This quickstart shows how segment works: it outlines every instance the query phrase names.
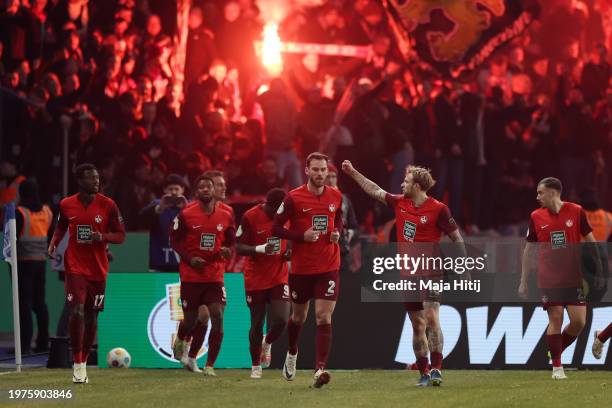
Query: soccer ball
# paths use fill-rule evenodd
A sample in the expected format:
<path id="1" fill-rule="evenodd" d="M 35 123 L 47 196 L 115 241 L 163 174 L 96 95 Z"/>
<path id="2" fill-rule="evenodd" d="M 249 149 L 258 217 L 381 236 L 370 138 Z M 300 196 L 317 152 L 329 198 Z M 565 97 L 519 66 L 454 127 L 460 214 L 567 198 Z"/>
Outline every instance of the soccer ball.
<path id="1" fill-rule="evenodd" d="M 108 367 L 115 368 L 129 368 L 131 361 L 131 357 L 127 350 L 123 348 L 119 347 L 115 348 L 108 352 L 107 357 L 107 361 Z"/>

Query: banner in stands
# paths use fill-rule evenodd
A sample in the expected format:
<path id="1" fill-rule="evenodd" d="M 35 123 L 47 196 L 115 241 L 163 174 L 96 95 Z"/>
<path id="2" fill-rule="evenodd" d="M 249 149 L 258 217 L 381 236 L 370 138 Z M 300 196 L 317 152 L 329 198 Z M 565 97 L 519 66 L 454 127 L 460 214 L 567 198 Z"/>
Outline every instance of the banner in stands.
<path id="1" fill-rule="evenodd" d="M 538 0 L 413 0 L 409 1 L 399 0 L 389 0 L 403 34 L 407 33 L 419 58 L 424 61 L 441 74 L 449 78 L 463 78 L 475 69 L 499 47 L 518 35 L 536 18 L 539 12 Z"/>

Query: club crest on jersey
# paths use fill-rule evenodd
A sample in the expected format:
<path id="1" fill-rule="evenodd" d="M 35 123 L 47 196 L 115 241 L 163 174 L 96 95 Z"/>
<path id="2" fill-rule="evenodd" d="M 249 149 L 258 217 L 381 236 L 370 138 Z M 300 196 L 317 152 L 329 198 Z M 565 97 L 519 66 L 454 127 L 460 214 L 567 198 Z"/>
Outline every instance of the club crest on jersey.
<path id="1" fill-rule="evenodd" d="M 223 230 L 223 226 L 222 224 L 218 224 L 216 227 L 217 231 L 221 231 Z"/>
<path id="2" fill-rule="evenodd" d="M 103 219 L 102 220 L 102 216 L 98 215 L 96 215 L 94 219 L 97 224 L 98 224 L 102 223 Z"/>
<path id="3" fill-rule="evenodd" d="M 568 219 L 565 224 L 566 224 L 567 227 L 570 228 L 573 226 L 573 221 L 570 219 Z"/>
<path id="4" fill-rule="evenodd" d="M 336 209 L 335 204 L 333 204 L 333 203 L 329 205 L 329 211 L 333 213 Z"/>
<path id="5" fill-rule="evenodd" d="M 420 217 L 420 221 L 422 224 L 426 224 L 428 220 L 428 217 L 424 215 Z"/>
<path id="6" fill-rule="evenodd" d="M 70 302 L 73 300 L 73 294 L 71 293 L 70 292 L 67 296 L 67 301 Z"/>

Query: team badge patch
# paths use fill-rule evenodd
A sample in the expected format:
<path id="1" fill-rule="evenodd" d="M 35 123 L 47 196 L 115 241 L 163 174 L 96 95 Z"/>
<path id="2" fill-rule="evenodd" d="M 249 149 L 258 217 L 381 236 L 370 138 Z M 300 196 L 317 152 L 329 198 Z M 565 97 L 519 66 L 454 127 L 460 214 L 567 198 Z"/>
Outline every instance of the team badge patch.
<path id="1" fill-rule="evenodd" d="M 333 203 L 329 205 L 329 211 L 333 213 L 336 209 L 335 204 L 333 204 Z"/>
<path id="2" fill-rule="evenodd" d="M 67 301 L 70 302 L 73 300 L 73 294 L 71 293 L 70 292 L 67 296 Z"/>
<path id="3" fill-rule="evenodd" d="M 422 216 L 420 217 L 420 221 L 422 224 L 426 224 L 428 220 L 427 216 Z"/>
<path id="4" fill-rule="evenodd" d="M 96 215 L 94 219 L 97 224 L 103 223 L 102 222 L 103 220 L 102 216 L 98 215 Z"/>
<path id="5" fill-rule="evenodd" d="M 217 231 L 221 231 L 223 230 L 223 226 L 222 224 L 218 224 L 216 227 Z"/>
<path id="6" fill-rule="evenodd" d="M 565 224 L 566 224 L 567 227 L 570 228 L 573 226 L 573 221 L 570 219 L 568 219 Z"/>

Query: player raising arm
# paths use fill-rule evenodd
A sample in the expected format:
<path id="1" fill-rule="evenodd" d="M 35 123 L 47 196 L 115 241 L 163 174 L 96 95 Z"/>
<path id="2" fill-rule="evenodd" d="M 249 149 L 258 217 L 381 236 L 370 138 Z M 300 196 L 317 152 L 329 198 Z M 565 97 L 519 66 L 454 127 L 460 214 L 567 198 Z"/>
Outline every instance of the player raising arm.
<path id="1" fill-rule="evenodd" d="M 90 349 L 96 337 L 98 312 L 103 311 L 108 268 L 107 243 L 122 244 L 125 238 L 125 232 L 122 217 L 114 201 L 98 192 L 100 183 L 99 174 L 95 166 L 91 164 L 81 164 L 75 168 L 75 177 L 77 181 L 79 192 L 62 200 L 60 206 L 58 222 L 48 249 L 49 256 L 54 258 L 57 246 L 67 231 L 69 235 L 69 241 L 65 254 L 65 291 L 71 310 L 69 326 L 74 364 L 73 369 L 73 383 L 88 383 L 86 365 Z"/>
<path id="2" fill-rule="evenodd" d="M 448 235 L 451 240 L 460 244 L 461 253 L 465 254 L 463 240 L 447 206 L 426 194 L 435 183 L 428 169 L 409 165 L 402 186 L 403 195 L 392 195 L 385 191 L 354 168 L 350 161 L 343 161 L 342 170 L 349 176 L 372 198 L 394 209 L 396 218 L 397 241 L 401 243 L 432 243 L 434 248 L 440 241 L 442 234 Z M 422 302 L 408 302 L 404 304 L 410 318 L 413 329 L 413 347 L 421 377 L 416 386 L 441 385 L 442 381 L 441 368 L 442 364 L 443 338 L 439 319 L 440 293 L 432 291 L 421 293 Z M 432 373 L 429 372 L 428 356 L 430 352 Z"/>

